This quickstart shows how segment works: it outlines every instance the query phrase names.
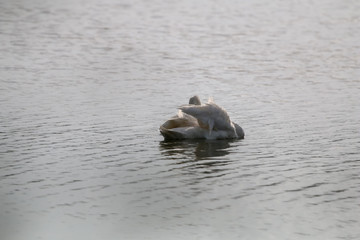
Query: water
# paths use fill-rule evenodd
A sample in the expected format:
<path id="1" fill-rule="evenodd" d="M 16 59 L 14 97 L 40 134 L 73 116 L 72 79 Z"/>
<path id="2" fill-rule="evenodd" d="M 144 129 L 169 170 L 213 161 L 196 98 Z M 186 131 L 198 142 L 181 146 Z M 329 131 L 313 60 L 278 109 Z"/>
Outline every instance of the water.
<path id="1" fill-rule="evenodd" d="M 234 1 L 230 0 L 172 1 L 76 1 L 0 0 L 0 204 L 0 233 L 2 239 L 300 239 L 360 239 L 360 207 L 360 93 L 360 1 L 321 0 L 317 1 Z M 158 130 L 159 125 L 176 113 L 176 107 L 185 103 L 196 93 L 204 100 L 210 96 L 228 111 L 233 121 L 240 124 L 245 130 L 245 139 L 238 141 L 206 141 L 164 142 Z"/>

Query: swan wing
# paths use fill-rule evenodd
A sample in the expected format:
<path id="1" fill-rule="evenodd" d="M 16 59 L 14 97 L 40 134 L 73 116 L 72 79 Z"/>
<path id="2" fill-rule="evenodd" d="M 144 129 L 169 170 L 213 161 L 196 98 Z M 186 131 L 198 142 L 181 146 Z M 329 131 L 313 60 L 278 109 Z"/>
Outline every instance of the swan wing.
<path id="1" fill-rule="evenodd" d="M 201 127 L 209 129 L 210 133 L 213 130 L 227 130 L 234 131 L 234 127 L 227 112 L 224 109 L 212 102 L 202 105 L 186 105 L 178 108 L 183 112 L 194 117 L 198 120 L 199 124 Z"/>

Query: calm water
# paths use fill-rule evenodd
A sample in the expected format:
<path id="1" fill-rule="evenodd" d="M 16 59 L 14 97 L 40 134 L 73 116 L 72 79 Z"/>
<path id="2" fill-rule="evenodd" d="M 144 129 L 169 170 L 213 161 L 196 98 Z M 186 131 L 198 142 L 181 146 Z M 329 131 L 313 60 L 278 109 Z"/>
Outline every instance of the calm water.
<path id="1" fill-rule="evenodd" d="M 200 0 L 170 1 L 80 1 L 0 0 L 0 229 L 1 239 L 11 240 L 26 239 L 202 239 L 360 239 L 360 2 L 339 0 L 271 1 Z M 210 96 L 228 111 L 233 120 L 244 128 L 247 137 L 240 141 L 212 141 L 164 142 L 158 130 L 159 125 L 176 113 L 176 107 L 185 103 L 196 93 L 204 100 Z"/>

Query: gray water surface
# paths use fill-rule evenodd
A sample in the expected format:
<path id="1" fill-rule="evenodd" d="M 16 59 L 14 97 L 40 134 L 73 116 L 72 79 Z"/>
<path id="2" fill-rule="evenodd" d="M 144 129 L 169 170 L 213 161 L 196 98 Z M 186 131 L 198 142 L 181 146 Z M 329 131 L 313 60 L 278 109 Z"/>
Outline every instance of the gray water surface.
<path id="1" fill-rule="evenodd" d="M 0 0 L 0 239 L 12 240 L 53 239 L 259 239 L 360 239 L 360 2 L 339 0 L 269 1 L 202 0 L 198 1 L 120 1 Z M 198 141 L 164 142 L 158 130 L 159 125 L 177 112 L 177 107 L 187 102 L 196 93 L 204 100 L 210 96 L 227 110 L 233 121 L 241 125 L 246 133 L 245 139 L 238 141 Z"/>

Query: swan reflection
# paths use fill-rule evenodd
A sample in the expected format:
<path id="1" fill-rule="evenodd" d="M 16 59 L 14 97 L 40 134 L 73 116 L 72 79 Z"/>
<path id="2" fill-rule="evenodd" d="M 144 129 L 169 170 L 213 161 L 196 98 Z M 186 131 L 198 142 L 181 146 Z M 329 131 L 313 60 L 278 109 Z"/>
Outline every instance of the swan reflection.
<path id="1" fill-rule="evenodd" d="M 230 152 L 230 143 L 234 140 L 196 140 L 198 141 L 192 140 L 187 141 L 164 141 L 160 142 L 160 149 L 162 154 L 171 158 L 188 158 L 192 159 L 201 160 L 213 157 L 220 157 L 228 155 Z"/>

